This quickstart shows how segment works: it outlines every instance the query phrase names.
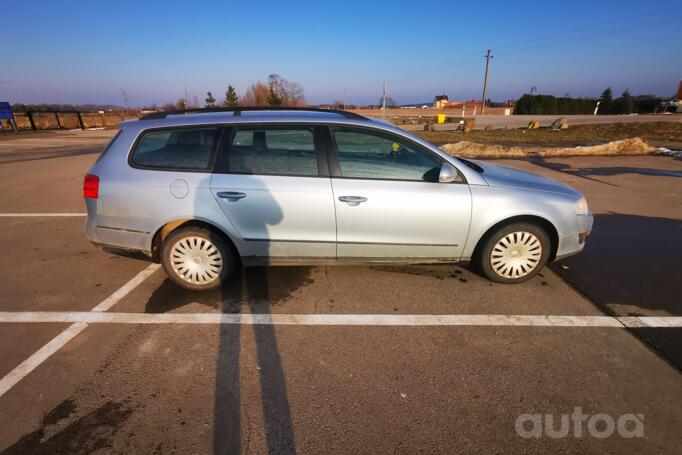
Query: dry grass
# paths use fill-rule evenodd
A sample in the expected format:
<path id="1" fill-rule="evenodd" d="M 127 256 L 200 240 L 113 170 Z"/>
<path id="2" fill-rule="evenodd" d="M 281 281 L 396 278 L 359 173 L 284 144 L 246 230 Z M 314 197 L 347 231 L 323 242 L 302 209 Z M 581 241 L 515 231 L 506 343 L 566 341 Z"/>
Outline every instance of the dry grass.
<path id="1" fill-rule="evenodd" d="M 380 119 L 385 116 L 388 121 L 395 117 L 415 117 L 419 116 L 428 117 L 433 117 L 437 114 L 444 114 L 455 117 L 459 117 L 463 114 L 461 108 L 445 108 L 437 109 L 430 107 L 426 109 L 416 108 L 418 109 L 409 109 L 391 108 L 387 109 L 385 113 L 380 109 L 354 109 L 350 111 L 362 115 L 375 117 Z M 486 115 L 504 115 L 506 108 L 502 107 L 498 108 L 486 107 Z M 469 116 L 473 115 L 474 106 L 468 106 L 465 111 L 465 116 Z M 480 113 L 480 107 L 479 105 L 476 112 Z"/>
<path id="2" fill-rule="evenodd" d="M 415 131 L 415 133 L 436 144 L 443 144 L 466 141 L 484 144 L 493 144 L 511 146 L 532 146 L 568 147 L 598 145 L 606 142 L 639 137 L 650 144 L 677 148 L 682 142 L 682 123 L 668 122 L 640 122 L 636 123 L 619 123 L 580 125 L 572 126 L 565 130 L 553 131 L 546 128 L 534 130 L 499 130 L 485 131 L 479 130 L 468 133 L 462 133 L 451 131 Z"/>

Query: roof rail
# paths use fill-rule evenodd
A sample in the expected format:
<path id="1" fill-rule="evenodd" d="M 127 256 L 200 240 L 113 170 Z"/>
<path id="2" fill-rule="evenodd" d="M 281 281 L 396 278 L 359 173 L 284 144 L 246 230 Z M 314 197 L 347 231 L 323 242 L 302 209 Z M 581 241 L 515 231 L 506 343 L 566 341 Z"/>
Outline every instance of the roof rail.
<path id="1" fill-rule="evenodd" d="M 181 115 L 183 114 L 233 112 L 233 116 L 239 116 L 241 112 L 260 111 L 289 111 L 316 112 L 331 113 L 340 115 L 348 119 L 361 120 L 368 120 L 368 118 L 359 114 L 342 110 L 305 107 L 281 107 L 255 106 L 253 107 L 228 107 L 206 108 L 196 108 L 165 111 L 161 111 L 148 114 L 140 118 L 140 120 L 146 120 L 163 119 L 170 115 Z"/>

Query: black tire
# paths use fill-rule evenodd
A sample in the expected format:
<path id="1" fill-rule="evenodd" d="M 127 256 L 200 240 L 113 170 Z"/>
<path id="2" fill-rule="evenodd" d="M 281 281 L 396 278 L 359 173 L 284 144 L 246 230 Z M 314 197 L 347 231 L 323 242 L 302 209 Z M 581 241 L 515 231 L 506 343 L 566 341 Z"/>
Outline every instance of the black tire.
<path id="1" fill-rule="evenodd" d="M 234 271 L 235 263 L 234 256 L 231 249 L 221 236 L 208 229 L 199 227 L 186 227 L 175 230 L 164 240 L 161 251 L 161 262 L 166 274 L 175 284 L 186 289 L 200 291 L 215 289 L 228 280 Z M 194 261 L 198 264 L 204 264 L 201 275 L 190 268 L 192 263 L 187 267 L 177 262 L 179 258 L 179 248 L 183 248 L 191 256 L 190 251 L 196 253 Z M 222 259 L 221 267 L 217 270 L 217 253 Z M 205 265 L 209 263 L 213 264 L 207 270 Z M 189 250 L 189 246 L 199 250 Z M 204 250 L 210 250 L 209 254 Z M 192 246 L 196 243 L 196 247 Z"/>
<path id="2" fill-rule="evenodd" d="M 512 223 L 501 227 L 487 235 L 476 259 L 477 265 L 483 274 L 492 281 L 510 284 L 518 283 L 528 280 L 538 273 L 546 264 L 551 253 L 551 241 L 549 235 L 541 226 L 531 223 Z M 511 248 L 505 248 L 500 242 L 504 239 L 503 243 L 508 243 Z M 515 253 L 522 256 L 517 259 L 511 255 Z M 509 243 L 507 239 L 512 239 L 513 243 Z M 542 249 L 538 252 L 537 245 Z M 495 257 L 492 255 L 495 248 Z M 533 240 L 533 236 L 537 241 Z"/>

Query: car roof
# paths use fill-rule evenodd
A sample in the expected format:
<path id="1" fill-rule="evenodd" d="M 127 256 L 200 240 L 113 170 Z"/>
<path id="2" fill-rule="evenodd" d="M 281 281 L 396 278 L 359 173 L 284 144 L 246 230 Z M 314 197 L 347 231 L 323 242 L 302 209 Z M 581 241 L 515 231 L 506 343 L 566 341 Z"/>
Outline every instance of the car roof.
<path id="1" fill-rule="evenodd" d="M 281 109 L 262 109 L 252 110 L 245 109 L 237 115 L 232 111 L 220 112 L 204 110 L 176 113 L 172 111 L 164 114 L 162 118 L 151 118 L 125 121 L 120 123 L 122 130 L 126 131 L 130 138 L 134 138 L 149 129 L 164 128 L 179 126 L 208 125 L 235 125 L 288 123 L 355 126 L 376 129 L 396 134 L 417 143 L 439 155 L 443 159 L 451 162 L 456 159 L 425 140 L 389 122 L 371 117 L 367 117 L 356 114 L 352 116 L 344 115 L 343 111 L 338 111 L 318 109 L 299 109 L 293 110 Z M 488 185 L 485 181 L 477 172 L 469 170 L 464 166 L 457 167 L 468 181 L 483 185 Z"/>
<path id="2" fill-rule="evenodd" d="M 223 112 L 207 110 L 203 111 L 175 112 L 159 113 L 138 119 L 121 122 L 121 126 L 125 128 L 134 127 L 139 130 L 145 129 L 178 126 L 185 126 L 201 124 L 238 124 L 261 123 L 313 123 L 359 125 L 371 125 L 385 128 L 392 125 L 377 119 L 343 111 L 326 110 L 318 109 L 308 110 L 298 109 L 294 110 L 278 109 L 269 110 L 265 109 L 252 110 L 244 109 L 245 110 Z"/>

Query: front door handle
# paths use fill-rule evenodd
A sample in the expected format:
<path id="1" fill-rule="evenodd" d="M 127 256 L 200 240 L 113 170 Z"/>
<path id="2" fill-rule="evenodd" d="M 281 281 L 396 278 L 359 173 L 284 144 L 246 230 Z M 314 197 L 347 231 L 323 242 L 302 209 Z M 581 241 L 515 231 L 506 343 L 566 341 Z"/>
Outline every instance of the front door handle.
<path id="1" fill-rule="evenodd" d="M 337 198 L 342 202 L 345 202 L 351 205 L 355 206 L 368 200 L 368 198 L 360 196 L 341 196 Z"/>
<path id="2" fill-rule="evenodd" d="M 246 193 L 233 191 L 220 191 L 222 192 L 217 192 L 217 196 L 224 199 L 227 199 L 228 201 L 235 202 L 246 197 Z"/>

